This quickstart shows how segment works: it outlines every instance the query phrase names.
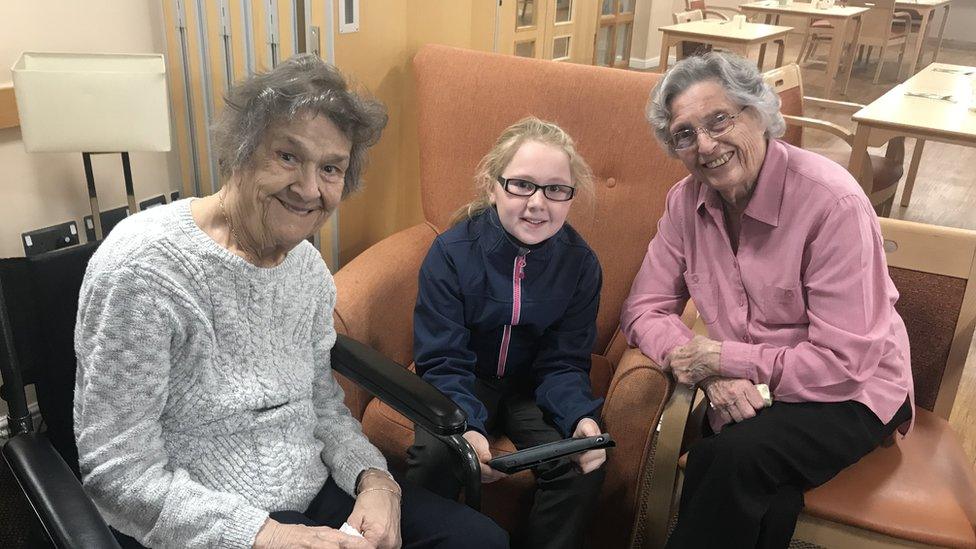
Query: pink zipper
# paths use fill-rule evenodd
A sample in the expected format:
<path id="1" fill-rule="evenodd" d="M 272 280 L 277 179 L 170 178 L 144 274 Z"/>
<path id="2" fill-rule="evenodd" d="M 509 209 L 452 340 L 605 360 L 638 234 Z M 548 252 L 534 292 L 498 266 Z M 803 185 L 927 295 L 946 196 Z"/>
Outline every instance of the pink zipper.
<path id="1" fill-rule="evenodd" d="M 521 303 L 521 281 L 524 277 L 524 269 L 526 262 L 524 255 L 518 255 L 515 259 L 513 273 L 513 301 L 511 322 L 503 328 L 503 332 L 500 349 L 497 370 L 497 377 L 503 377 L 505 369 L 511 334 L 511 326 L 519 324 Z"/>

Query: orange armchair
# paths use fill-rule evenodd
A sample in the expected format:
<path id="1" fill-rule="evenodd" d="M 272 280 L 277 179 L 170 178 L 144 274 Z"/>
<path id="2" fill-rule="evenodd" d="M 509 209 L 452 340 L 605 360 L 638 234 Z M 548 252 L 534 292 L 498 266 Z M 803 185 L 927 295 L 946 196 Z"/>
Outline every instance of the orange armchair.
<path id="1" fill-rule="evenodd" d="M 513 57 L 427 45 L 414 58 L 417 87 L 421 198 L 425 221 L 378 242 L 336 273 L 338 300 L 335 313 L 337 330 L 370 346 L 401 364 L 412 364 L 412 315 L 420 264 L 437 233 L 447 229 L 450 214 L 473 197 L 474 166 L 506 126 L 529 114 L 561 124 L 573 137 L 595 173 L 595 197 L 580 199 L 571 212 L 570 223 L 585 237 L 601 261 L 604 277 L 591 377 L 595 393 L 606 397 L 602 420 L 618 446 L 609 452 L 606 477 L 598 506 L 598 515 L 587 532 L 590 547 L 622 547 L 630 542 L 635 523 L 646 511 L 640 486 L 654 460 L 656 426 L 671 389 L 669 382 L 640 352 L 628 351 L 618 328 L 619 312 L 664 208 L 667 190 L 686 173 L 684 167 L 657 145 L 643 114 L 649 93 L 660 75 Z M 353 384 L 344 383 L 349 407 L 361 418 L 366 435 L 384 452 L 393 468 L 403 468 L 406 448 L 414 441 L 412 423 Z M 517 530 L 531 503 L 534 484 L 530 471 L 482 487 L 482 509 L 509 531 Z M 497 449 L 513 450 L 511 442 L 503 438 L 492 442 Z"/>

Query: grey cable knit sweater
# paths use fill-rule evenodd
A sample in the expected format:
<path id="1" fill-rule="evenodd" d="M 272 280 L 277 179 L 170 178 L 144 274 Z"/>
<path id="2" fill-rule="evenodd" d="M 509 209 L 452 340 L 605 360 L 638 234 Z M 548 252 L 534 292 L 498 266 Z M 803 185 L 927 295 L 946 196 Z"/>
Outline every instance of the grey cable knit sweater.
<path id="1" fill-rule="evenodd" d="M 331 474 L 339 487 L 352 495 L 357 474 L 367 467 L 386 468 L 385 461 L 343 403 L 343 393 L 330 370 L 330 350 L 336 338 L 331 317 L 335 301 L 335 284 L 317 251 L 305 241 L 291 251 L 277 268 L 258 268 L 225 250 L 198 228 L 190 213 L 190 199 L 134 215 L 118 225 L 92 258 L 81 291 L 75 338 L 78 367 L 74 408 L 75 427 L 84 486 L 111 525 L 150 547 L 250 547 L 270 510 L 304 510 Z"/>

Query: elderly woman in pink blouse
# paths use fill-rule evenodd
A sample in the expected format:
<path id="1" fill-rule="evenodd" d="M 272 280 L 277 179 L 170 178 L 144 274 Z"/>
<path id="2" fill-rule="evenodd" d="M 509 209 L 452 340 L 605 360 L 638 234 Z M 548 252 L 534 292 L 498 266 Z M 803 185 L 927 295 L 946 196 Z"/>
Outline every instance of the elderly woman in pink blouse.
<path id="1" fill-rule="evenodd" d="M 912 381 L 907 333 L 894 307 L 898 295 L 888 274 L 879 226 L 871 205 L 854 179 L 837 163 L 776 139 L 785 131 L 778 98 L 750 61 L 732 55 L 713 53 L 683 60 L 671 69 L 653 91 L 647 116 L 661 144 L 684 163 L 691 174 L 669 190 L 666 208 L 622 312 L 622 326 L 629 341 L 683 384 L 697 384 L 710 400 L 704 438 L 690 448 L 677 525 L 667 547 L 787 547 L 803 502 L 803 491 L 825 482 L 872 450 L 897 429 L 907 432 L 912 416 Z M 690 296 L 708 330 L 708 337 L 695 336 L 678 318 Z M 768 385 L 773 401 L 770 407 L 756 385 Z"/>

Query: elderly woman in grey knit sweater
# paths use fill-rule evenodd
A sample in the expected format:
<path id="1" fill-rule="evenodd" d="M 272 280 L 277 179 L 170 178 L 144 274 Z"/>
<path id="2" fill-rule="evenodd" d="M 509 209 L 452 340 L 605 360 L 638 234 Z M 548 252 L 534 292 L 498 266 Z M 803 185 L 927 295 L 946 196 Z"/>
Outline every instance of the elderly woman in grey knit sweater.
<path id="1" fill-rule="evenodd" d="M 181 201 L 132 216 L 117 226 L 92 259 L 82 287 L 75 341 L 79 364 L 74 413 L 83 485 L 125 544 L 165 547 L 400 547 L 435 547 L 505 547 L 508 537 L 495 523 L 459 504 L 405 485 L 402 490 L 343 402 L 343 394 L 330 369 L 330 350 L 336 338 L 331 317 L 336 295 L 333 280 L 318 252 L 304 239 L 317 231 L 343 198 L 359 186 L 367 149 L 377 142 L 388 117 L 382 104 L 352 92 L 338 70 L 312 55 L 298 55 L 268 73 L 254 76 L 232 88 L 214 135 L 224 187 L 214 196 Z"/>

